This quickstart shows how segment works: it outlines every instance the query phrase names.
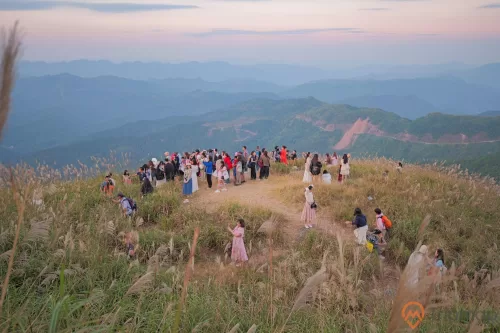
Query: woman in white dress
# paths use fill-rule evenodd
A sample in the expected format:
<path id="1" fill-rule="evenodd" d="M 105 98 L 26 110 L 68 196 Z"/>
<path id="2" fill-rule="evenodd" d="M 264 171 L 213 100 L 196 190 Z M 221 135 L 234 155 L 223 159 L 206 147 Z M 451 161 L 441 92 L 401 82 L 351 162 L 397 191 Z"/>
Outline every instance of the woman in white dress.
<path id="1" fill-rule="evenodd" d="M 198 182 L 198 178 L 197 174 L 199 170 L 199 166 L 197 163 L 196 156 L 194 159 L 193 157 L 191 169 L 192 171 L 192 193 L 194 193 L 199 190 Z"/>
<path id="2" fill-rule="evenodd" d="M 341 172 L 342 178 L 342 182 L 344 182 L 348 177 L 350 173 L 349 159 L 347 154 L 344 154 L 342 158 L 342 164 L 340 174 Z"/>
<path id="3" fill-rule="evenodd" d="M 312 175 L 310 171 L 310 167 L 312 159 L 311 154 L 309 151 L 306 156 L 305 169 L 303 178 L 303 182 L 307 183 L 311 183 L 312 181 Z"/>
<path id="4" fill-rule="evenodd" d="M 334 152 L 332 158 L 332 164 L 333 166 L 337 166 L 338 164 L 338 157 L 336 152 Z"/>

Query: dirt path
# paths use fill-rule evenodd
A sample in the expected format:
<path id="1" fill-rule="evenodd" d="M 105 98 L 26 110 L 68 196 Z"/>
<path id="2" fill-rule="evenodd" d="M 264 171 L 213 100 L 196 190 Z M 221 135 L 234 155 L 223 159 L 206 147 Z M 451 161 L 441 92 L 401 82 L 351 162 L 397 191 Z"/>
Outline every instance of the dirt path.
<path id="1" fill-rule="evenodd" d="M 297 174 L 296 179 L 290 179 L 290 176 L 272 176 L 267 180 L 257 180 L 253 181 L 249 180 L 240 186 L 227 185 L 228 192 L 214 193 L 214 189 L 208 191 L 206 182 L 200 182 L 200 192 L 191 199 L 190 204 L 203 207 L 210 212 L 216 211 L 218 207 L 229 202 L 239 202 L 244 204 L 268 209 L 274 213 L 282 215 L 286 221 L 286 228 L 282 229 L 285 232 L 286 240 L 293 241 L 300 240 L 307 232 L 301 219 L 301 214 L 303 205 L 293 206 L 285 203 L 279 200 L 279 190 L 290 183 L 299 184 L 301 175 Z M 326 232 L 332 232 L 333 229 L 340 230 L 344 233 L 345 229 L 343 223 L 334 223 L 333 219 L 319 212 L 313 228 L 319 229 Z"/>

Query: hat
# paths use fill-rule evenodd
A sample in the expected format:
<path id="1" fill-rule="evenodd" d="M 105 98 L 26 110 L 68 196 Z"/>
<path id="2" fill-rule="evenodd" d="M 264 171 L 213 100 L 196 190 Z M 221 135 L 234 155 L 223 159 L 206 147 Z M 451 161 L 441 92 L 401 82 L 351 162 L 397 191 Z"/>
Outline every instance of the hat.
<path id="1" fill-rule="evenodd" d="M 428 250 L 428 247 L 426 245 L 422 245 L 418 251 L 419 252 L 422 254 L 427 254 Z"/>

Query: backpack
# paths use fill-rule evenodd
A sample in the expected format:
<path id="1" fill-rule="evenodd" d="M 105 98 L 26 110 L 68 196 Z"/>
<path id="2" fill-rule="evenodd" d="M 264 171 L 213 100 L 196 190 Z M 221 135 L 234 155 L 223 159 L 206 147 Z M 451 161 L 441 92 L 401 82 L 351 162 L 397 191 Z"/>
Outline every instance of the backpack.
<path id="1" fill-rule="evenodd" d="M 136 202 L 132 199 L 130 198 L 126 198 L 126 199 L 128 202 L 132 210 L 133 211 L 137 211 L 137 206 Z"/>
<path id="2" fill-rule="evenodd" d="M 311 170 L 310 170 L 313 175 L 319 175 L 321 171 L 322 167 L 322 166 L 321 162 L 318 162 L 312 165 L 311 166 Z"/>
<path id="3" fill-rule="evenodd" d="M 392 224 L 391 220 L 389 220 L 384 214 L 382 217 L 382 221 L 384 225 L 387 228 L 385 229 L 389 229 L 392 228 Z"/>

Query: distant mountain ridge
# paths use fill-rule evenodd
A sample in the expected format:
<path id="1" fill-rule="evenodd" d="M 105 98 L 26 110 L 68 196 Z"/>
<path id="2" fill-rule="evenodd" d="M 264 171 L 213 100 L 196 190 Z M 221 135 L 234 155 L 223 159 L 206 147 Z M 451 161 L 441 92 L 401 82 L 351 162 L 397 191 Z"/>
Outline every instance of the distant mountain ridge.
<path id="1" fill-rule="evenodd" d="M 281 100 L 259 99 L 244 102 L 203 116 L 168 118 L 156 122 L 126 125 L 108 137 L 104 131 L 95 139 L 38 152 L 32 157 L 52 164 L 55 160 L 59 164 L 74 163 L 78 160 L 86 162 L 87 156 L 108 156 L 110 149 L 117 153 L 131 153 L 137 161 L 160 156 L 166 150 L 188 151 L 197 148 L 216 148 L 238 150 L 244 144 L 251 148 L 257 145 L 268 148 L 283 144 L 299 151 L 348 152 L 359 154 L 380 154 L 413 160 L 427 159 L 452 160 L 483 156 L 487 152 L 500 152 L 500 135 L 496 130 L 500 125 L 500 118 L 494 120 L 476 116 L 454 116 L 435 113 L 413 121 L 379 109 L 354 107 L 347 105 L 330 105 L 312 98 Z M 143 127 L 146 131 L 127 134 L 131 129 Z"/>

